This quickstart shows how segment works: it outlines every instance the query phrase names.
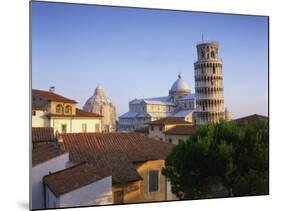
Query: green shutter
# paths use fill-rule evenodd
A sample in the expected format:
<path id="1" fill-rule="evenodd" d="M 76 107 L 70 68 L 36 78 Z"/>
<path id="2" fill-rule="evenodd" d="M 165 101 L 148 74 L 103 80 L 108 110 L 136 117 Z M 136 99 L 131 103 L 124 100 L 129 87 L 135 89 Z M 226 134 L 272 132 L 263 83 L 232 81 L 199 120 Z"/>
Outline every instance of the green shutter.
<path id="1" fill-rule="evenodd" d="M 149 192 L 155 192 L 159 190 L 159 171 L 157 170 L 151 170 L 153 171 L 149 171 Z"/>

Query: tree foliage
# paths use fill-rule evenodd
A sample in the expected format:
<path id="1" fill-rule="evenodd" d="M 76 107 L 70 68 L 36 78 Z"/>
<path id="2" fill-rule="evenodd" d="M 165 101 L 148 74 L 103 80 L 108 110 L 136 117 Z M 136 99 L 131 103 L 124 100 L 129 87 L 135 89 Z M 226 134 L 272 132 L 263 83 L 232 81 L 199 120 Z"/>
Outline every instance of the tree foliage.
<path id="1" fill-rule="evenodd" d="M 239 127 L 233 122 L 220 121 L 222 122 L 215 124 L 202 125 L 187 141 L 174 147 L 172 153 L 166 158 L 165 167 L 162 172 L 170 181 L 172 185 L 172 192 L 177 195 L 180 199 L 190 199 L 214 197 L 227 196 L 240 196 L 245 195 L 268 194 L 268 125 L 266 121 L 259 121 L 254 124 L 248 124 Z"/>

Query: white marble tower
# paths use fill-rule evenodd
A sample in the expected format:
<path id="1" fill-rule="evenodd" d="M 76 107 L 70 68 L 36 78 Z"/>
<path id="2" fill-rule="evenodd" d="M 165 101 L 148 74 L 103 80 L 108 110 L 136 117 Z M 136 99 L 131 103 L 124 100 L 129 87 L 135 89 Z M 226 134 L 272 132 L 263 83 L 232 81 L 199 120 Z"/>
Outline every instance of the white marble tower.
<path id="1" fill-rule="evenodd" d="M 196 104 L 196 110 L 194 118 L 194 123 L 198 125 L 206 124 L 210 122 L 217 122 L 221 119 L 225 119 L 224 98 L 223 92 L 224 88 L 223 83 L 223 68 L 222 61 L 219 57 L 218 51 L 219 49 L 219 44 L 215 42 L 202 42 L 196 46 L 197 48 L 197 60 L 194 64 L 195 76 L 195 82 Z"/>

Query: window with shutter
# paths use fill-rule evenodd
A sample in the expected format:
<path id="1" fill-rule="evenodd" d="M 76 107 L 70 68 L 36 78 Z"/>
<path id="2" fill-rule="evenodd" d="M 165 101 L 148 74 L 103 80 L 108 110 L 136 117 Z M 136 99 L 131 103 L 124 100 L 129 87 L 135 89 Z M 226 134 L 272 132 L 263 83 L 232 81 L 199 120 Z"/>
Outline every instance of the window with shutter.
<path id="1" fill-rule="evenodd" d="M 149 171 L 149 192 L 158 192 L 159 190 L 159 170 L 153 170 Z"/>
<path id="2" fill-rule="evenodd" d="M 114 192 L 114 202 L 115 204 L 119 204 L 124 202 L 124 194 L 123 190 L 119 191 Z"/>

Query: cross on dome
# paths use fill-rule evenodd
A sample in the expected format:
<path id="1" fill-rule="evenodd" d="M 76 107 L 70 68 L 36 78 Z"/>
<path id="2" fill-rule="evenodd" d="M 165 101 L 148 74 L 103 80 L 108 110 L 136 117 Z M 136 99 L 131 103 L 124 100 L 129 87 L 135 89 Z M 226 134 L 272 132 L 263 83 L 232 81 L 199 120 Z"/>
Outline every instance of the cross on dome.
<path id="1" fill-rule="evenodd" d="M 181 79 L 182 77 L 182 75 L 180 71 L 178 74 L 178 78 Z"/>

